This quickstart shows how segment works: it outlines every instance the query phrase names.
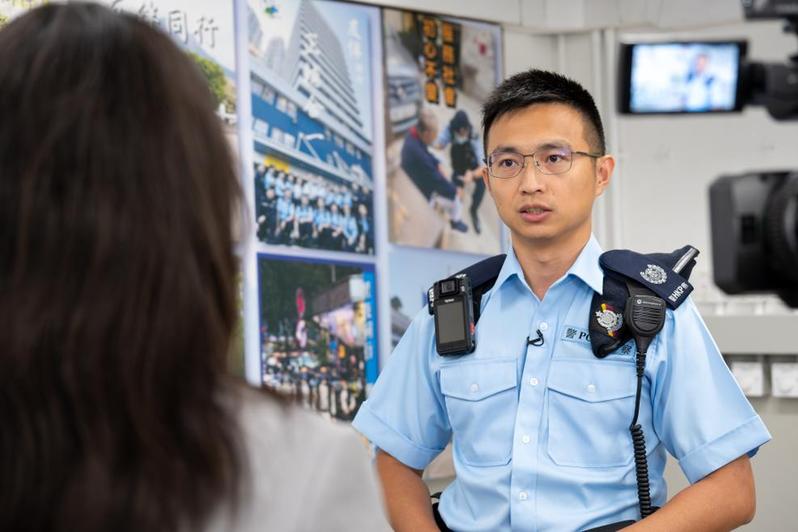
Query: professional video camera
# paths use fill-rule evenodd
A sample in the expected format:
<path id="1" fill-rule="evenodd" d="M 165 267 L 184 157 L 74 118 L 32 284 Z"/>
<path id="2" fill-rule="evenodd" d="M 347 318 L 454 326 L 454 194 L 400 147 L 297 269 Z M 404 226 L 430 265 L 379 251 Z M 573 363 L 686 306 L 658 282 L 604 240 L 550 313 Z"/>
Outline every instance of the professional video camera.
<path id="1" fill-rule="evenodd" d="M 792 55 L 786 63 L 768 64 L 746 60 L 747 42 L 734 41 L 642 42 L 622 45 L 620 57 L 620 111 L 627 114 L 682 114 L 739 112 L 746 105 L 764 106 L 772 118 L 782 121 L 798 119 L 798 54 Z M 710 203 L 715 283 L 726 293 L 775 292 L 791 307 L 798 307 L 798 171 L 771 171 L 721 176 L 710 186 Z M 784 31 L 798 35 L 798 0 L 741 0 L 747 20 L 782 19 L 786 21 Z"/>

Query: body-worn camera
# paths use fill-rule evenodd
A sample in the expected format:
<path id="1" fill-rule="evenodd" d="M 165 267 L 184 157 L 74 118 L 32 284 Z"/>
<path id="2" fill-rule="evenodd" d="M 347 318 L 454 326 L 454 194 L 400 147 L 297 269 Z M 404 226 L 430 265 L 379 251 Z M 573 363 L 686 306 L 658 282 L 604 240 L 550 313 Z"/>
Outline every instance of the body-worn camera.
<path id="1" fill-rule="evenodd" d="M 475 348 L 475 326 L 473 312 L 473 300 L 471 283 L 467 275 L 463 274 L 457 275 L 437 282 L 428 290 L 428 307 L 430 314 L 434 316 L 436 350 L 440 356 L 458 356 L 473 352 Z"/>

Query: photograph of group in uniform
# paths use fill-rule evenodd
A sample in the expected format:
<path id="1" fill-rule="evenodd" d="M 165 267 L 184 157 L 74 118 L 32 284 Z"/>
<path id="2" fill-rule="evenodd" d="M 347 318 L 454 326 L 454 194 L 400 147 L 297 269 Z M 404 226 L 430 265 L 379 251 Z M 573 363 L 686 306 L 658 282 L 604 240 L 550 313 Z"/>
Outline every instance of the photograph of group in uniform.
<path id="1" fill-rule="evenodd" d="M 313 172 L 294 169 L 278 160 L 272 158 L 269 165 L 256 164 L 254 168 L 256 198 L 255 198 L 258 238 L 263 242 L 309 248 L 374 254 L 374 233 L 373 218 L 369 208 L 373 203 L 372 193 L 354 183 L 350 186 L 338 185 Z"/>
<path id="2" fill-rule="evenodd" d="M 351 420 L 365 397 L 367 383 L 373 383 L 377 375 L 375 282 L 373 266 L 283 257 L 261 254 L 257 257 L 260 292 L 260 339 L 262 363 L 262 382 L 266 386 L 282 392 L 309 408 L 336 419 Z"/>

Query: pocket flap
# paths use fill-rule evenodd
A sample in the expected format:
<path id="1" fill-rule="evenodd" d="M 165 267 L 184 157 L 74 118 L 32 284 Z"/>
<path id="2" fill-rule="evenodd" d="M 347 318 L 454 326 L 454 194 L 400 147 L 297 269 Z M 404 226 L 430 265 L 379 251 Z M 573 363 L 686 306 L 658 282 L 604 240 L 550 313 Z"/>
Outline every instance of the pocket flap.
<path id="1" fill-rule="evenodd" d="M 587 362 L 583 361 L 553 360 L 551 367 L 547 387 L 560 393 L 589 402 L 600 402 L 634 396 L 636 392 L 636 379 L 635 366 L 628 364 L 618 364 L 606 361 Z"/>
<path id="2" fill-rule="evenodd" d="M 444 395 L 464 400 L 477 401 L 492 395 L 516 387 L 516 360 L 506 360 L 498 362 L 494 361 L 462 364 L 455 364 L 441 367 L 441 390 Z"/>

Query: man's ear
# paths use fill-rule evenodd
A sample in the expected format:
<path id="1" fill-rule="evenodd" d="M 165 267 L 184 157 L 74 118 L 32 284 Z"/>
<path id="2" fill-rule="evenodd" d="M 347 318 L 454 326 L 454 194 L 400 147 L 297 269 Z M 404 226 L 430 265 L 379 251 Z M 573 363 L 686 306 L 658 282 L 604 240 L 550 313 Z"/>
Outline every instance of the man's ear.
<path id="1" fill-rule="evenodd" d="M 487 166 L 483 165 L 481 169 L 481 176 L 485 185 L 488 190 L 492 194 L 490 178 Z"/>
<path id="2" fill-rule="evenodd" d="M 609 155 L 605 155 L 597 159 L 596 166 L 595 197 L 602 195 L 607 186 L 609 186 L 615 166 L 615 160 L 613 156 Z"/>

